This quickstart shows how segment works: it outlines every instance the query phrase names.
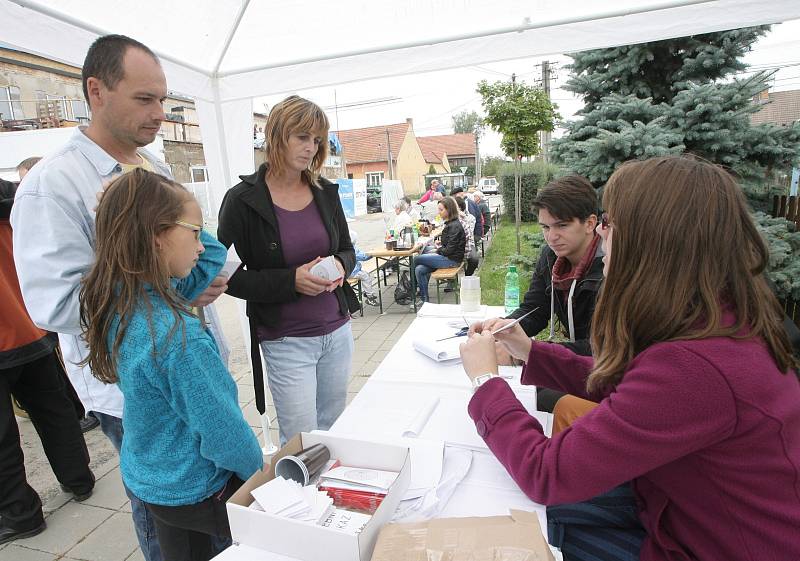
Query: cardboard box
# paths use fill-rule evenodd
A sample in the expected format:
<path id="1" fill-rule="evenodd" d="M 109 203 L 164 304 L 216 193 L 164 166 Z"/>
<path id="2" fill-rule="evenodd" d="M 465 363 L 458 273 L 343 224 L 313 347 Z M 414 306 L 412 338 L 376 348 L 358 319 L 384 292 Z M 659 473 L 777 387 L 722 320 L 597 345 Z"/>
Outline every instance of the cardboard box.
<path id="1" fill-rule="evenodd" d="M 420 523 L 386 525 L 380 534 L 371 561 L 427 561 L 431 559 L 446 559 L 450 561 L 553 561 L 554 557 L 543 535 L 536 513 L 517 510 L 512 510 L 509 516 L 450 518 L 435 519 Z"/>
<path id="2" fill-rule="evenodd" d="M 268 471 L 258 471 L 228 500 L 227 509 L 233 541 L 242 544 L 306 561 L 369 561 L 381 527 L 390 521 L 410 482 L 411 470 L 408 448 L 333 436 L 327 433 L 316 432 L 312 433 L 302 433 L 286 444 L 274 457 Z M 274 478 L 274 471 L 272 467 L 279 458 L 297 453 L 301 450 L 318 443 L 323 444 L 329 448 L 332 458 L 339 460 L 345 465 L 400 472 L 387 495 L 366 526 L 359 535 L 351 535 L 337 530 L 277 516 L 248 508 L 254 499 L 249 492 Z"/>

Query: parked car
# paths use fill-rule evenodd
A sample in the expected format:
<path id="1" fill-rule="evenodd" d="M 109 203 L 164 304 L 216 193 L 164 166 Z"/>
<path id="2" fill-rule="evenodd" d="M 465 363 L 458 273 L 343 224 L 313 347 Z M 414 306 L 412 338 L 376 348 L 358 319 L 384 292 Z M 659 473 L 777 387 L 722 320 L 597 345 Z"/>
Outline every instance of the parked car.
<path id="1" fill-rule="evenodd" d="M 479 191 L 483 192 L 485 194 L 499 194 L 499 183 L 495 177 L 485 177 L 480 179 L 477 187 Z"/>
<path id="2" fill-rule="evenodd" d="M 367 213 L 377 213 L 382 211 L 381 205 L 382 185 L 369 185 L 367 188 Z"/>

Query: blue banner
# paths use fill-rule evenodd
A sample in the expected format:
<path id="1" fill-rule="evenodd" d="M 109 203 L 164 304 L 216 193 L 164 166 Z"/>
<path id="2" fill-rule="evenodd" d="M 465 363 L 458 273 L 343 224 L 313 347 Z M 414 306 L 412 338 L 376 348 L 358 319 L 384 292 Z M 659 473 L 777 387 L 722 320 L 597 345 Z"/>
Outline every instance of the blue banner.
<path id="1" fill-rule="evenodd" d="M 350 219 L 355 219 L 355 206 L 353 184 L 353 180 L 349 179 L 337 179 L 336 182 L 339 186 L 339 190 L 338 190 L 341 203 L 346 217 Z"/>

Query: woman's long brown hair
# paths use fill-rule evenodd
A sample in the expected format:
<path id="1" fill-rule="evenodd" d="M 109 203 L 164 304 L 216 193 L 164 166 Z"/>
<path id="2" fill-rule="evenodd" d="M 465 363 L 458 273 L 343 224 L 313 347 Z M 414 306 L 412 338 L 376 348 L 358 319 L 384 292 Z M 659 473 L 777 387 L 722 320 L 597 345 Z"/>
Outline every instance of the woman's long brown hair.
<path id="1" fill-rule="evenodd" d="M 630 361 L 650 346 L 659 342 L 724 336 L 762 338 L 779 368 L 783 372 L 796 365 L 787 336 L 782 326 L 783 311 L 763 276 L 769 257 L 767 246 L 752 221 L 741 189 L 725 170 L 708 162 L 687 156 L 657 158 L 625 163 L 610 178 L 604 190 L 603 202 L 613 229 L 609 269 L 593 315 L 591 341 L 595 354 L 595 366 L 587 381 L 587 388 L 591 393 L 609 389 L 620 382 Z M 726 326 L 722 322 L 723 308 L 732 310 L 736 318 L 735 324 Z"/>
<path id="2" fill-rule="evenodd" d="M 321 137 L 321 142 L 307 170 L 303 170 L 303 177 L 309 185 L 318 185 L 320 172 L 328 155 L 328 142 L 329 122 L 325 113 L 318 105 L 306 99 L 293 94 L 275 105 L 270 111 L 265 128 L 265 155 L 269 173 L 279 175 L 285 171 L 289 136 L 294 133 L 309 133 Z"/>
<path id="3" fill-rule="evenodd" d="M 115 383 L 118 379 L 116 368 L 118 352 L 133 313 L 139 305 L 145 307 L 152 334 L 151 305 L 146 289 L 146 285 L 168 304 L 176 320 L 169 338 L 182 323 L 180 313 L 190 313 L 187 305 L 171 287 L 169 271 L 156 251 L 156 236 L 175 226 L 191 196 L 184 187 L 157 174 L 136 168 L 115 180 L 106 190 L 97 208 L 95 227 L 96 235 L 96 261 L 83 281 L 79 297 L 81 323 L 89 350 L 88 358 L 81 364 L 88 364 L 94 376 L 104 383 Z M 110 346 L 107 336 L 119 321 L 115 339 Z"/>

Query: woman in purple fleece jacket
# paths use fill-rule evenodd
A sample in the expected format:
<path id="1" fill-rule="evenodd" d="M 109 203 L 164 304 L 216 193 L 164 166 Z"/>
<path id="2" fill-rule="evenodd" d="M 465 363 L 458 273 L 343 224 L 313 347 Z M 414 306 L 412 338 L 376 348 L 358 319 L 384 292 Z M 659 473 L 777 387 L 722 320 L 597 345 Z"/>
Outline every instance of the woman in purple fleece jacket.
<path id="1" fill-rule="evenodd" d="M 493 320 L 461 347 L 465 370 L 477 386 L 468 411 L 489 447 L 530 499 L 548 505 L 582 502 L 630 481 L 646 534 L 639 553 L 640 560 L 793 561 L 800 559 L 800 389 L 788 340 L 781 326 L 782 312 L 762 274 L 768 262 L 768 250 L 748 214 L 741 190 L 725 171 L 704 161 L 683 157 L 668 157 L 626 163 L 613 174 L 605 189 L 603 222 L 597 229 L 604 241 L 606 279 L 596 307 L 591 333 L 594 358 L 575 355 L 561 345 L 532 342 L 518 325 L 496 336 L 514 356 L 526 361 L 522 383 L 556 388 L 600 404 L 553 439 L 544 438 L 540 424 L 527 413 L 498 373 L 491 331 L 509 321 Z"/>

